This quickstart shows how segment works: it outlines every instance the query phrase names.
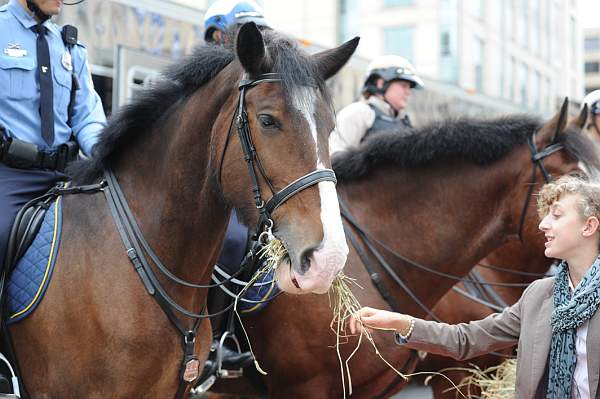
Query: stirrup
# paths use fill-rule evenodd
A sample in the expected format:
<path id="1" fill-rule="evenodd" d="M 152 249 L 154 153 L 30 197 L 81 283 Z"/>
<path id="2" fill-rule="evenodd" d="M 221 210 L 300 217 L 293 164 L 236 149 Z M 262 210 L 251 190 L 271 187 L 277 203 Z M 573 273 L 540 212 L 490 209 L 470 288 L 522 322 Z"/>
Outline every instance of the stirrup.
<path id="1" fill-rule="evenodd" d="M 223 356 L 223 349 L 225 341 L 228 337 L 234 342 L 236 349 L 238 353 L 242 353 L 241 347 L 239 341 L 233 332 L 225 331 L 222 335 L 220 339 L 218 347 L 216 348 L 217 366 L 216 375 L 220 378 L 224 378 L 229 379 L 238 378 L 243 376 L 243 369 L 241 368 L 234 370 L 228 370 L 222 368 Z"/>
<path id="2" fill-rule="evenodd" d="M 0 393 L 0 399 L 20 399 L 20 388 L 19 384 L 18 379 L 10 363 L 6 357 L 0 352 L 0 360 L 5 363 L 11 375 L 12 390 L 13 392 L 12 394 L 8 393 Z"/>

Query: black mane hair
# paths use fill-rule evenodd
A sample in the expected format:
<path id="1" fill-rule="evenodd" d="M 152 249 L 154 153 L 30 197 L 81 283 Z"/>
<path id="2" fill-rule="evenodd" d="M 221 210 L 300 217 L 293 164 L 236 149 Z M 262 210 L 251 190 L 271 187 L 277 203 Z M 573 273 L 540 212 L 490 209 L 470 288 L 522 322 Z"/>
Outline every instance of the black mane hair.
<path id="1" fill-rule="evenodd" d="M 211 80 L 237 57 L 232 48 L 210 45 L 202 45 L 197 47 L 193 53 L 185 59 L 164 71 L 160 80 L 154 85 L 141 91 L 131 103 L 122 107 L 109 121 L 103 131 L 90 159 L 74 162 L 69 168 L 67 172 L 73 179 L 75 183 L 84 184 L 97 180 L 133 142 L 142 135 L 153 130 L 153 126 L 168 117 L 174 108 Z M 325 83 L 318 73 L 318 68 L 307 53 L 300 51 L 295 41 L 271 30 L 262 31 L 268 56 L 265 67 L 268 71 L 280 73 L 282 79 L 281 83 L 287 100 L 291 99 L 296 88 L 309 85 L 318 88 L 331 107 L 331 102 Z"/>
<path id="2" fill-rule="evenodd" d="M 333 159 L 333 167 L 339 181 L 348 181 L 357 180 L 367 175 L 374 169 L 383 165 L 392 164 L 404 168 L 415 168 L 452 161 L 462 161 L 481 166 L 489 165 L 501 159 L 517 146 L 523 144 L 542 124 L 539 119 L 523 115 L 507 116 L 487 120 L 462 118 L 451 121 L 438 122 L 425 127 L 412 129 L 407 133 L 386 132 L 372 136 L 359 146 L 335 155 Z M 596 167 L 600 164 L 598 156 L 594 151 L 589 139 L 579 132 L 570 131 L 560 135 L 558 141 L 564 144 L 567 152 L 589 166 Z"/>

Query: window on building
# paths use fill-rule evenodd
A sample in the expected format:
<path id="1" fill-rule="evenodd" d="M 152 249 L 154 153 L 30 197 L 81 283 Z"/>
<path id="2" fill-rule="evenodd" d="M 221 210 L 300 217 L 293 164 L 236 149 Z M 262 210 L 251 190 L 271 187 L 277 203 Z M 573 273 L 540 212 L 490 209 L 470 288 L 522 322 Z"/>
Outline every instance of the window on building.
<path id="1" fill-rule="evenodd" d="M 585 62 L 585 73 L 596 73 L 600 72 L 600 62 L 596 61 L 597 62 Z"/>
<path id="2" fill-rule="evenodd" d="M 410 5 L 414 4 L 414 0 L 384 0 L 384 6 L 390 7 L 397 6 L 401 6 Z"/>
<path id="3" fill-rule="evenodd" d="M 578 61 L 578 43 L 581 43 L 577 39 L 577 29 L 575 17 L 571 16 L 570 21 L 569 27 L 570 31 L 570 36 L 571 46 L 570 44 L 571 52 L 571 65 L 575 68 L 580 68 L 580 64 Z"/>
<path id="4" fill-rule="evenodd" d="M 504 18 L 504 34 L 506 38 L 510 39 L 514 39 L 514 0 L 504 0 L 503 8 Z"/>
<path id="5" fill-rule="evenodd" d="M 541 77 L 540 73 L 536 71 L 533 74 L 531 85 L 531 95 L 533 107 L 536 110 L 541 110 L 541 104 L 540 99 L 541 101 L 540 85 Z"/>
<path id="6" fill-rule="evenodd" d="M 523 63 L 520 63 L 518 73 L 518 92 L 519 96 L 518 100 L 519 104 L 520 104 L 526 107 L 528 106 L 527 79 L 528 71 L 527 65 Z"/>
<path id="7" fill-rule="evenodd" d="M 550 20 L 551 18 L 551 56 L 554 64 L 560 64 L 561 59 L 565 56 L 561 54 L 561 50 L 559 46 L 560 40 L 559 35 L 559 31 L 558 27 L 561 26 L 560 21 L 560 5 L 554 0 L 550 8 L 551 15 Z"/>
<path id="8" fill-rule="evenodd" d="M 554 112 L 554 100 L 555 96 L 554 87 L 550 78 L 546 78 L 546 84 L 547 88 L 546 99 L 547 99 L 546 104 L 546 113 L 550 114 L 550 113 Z"/>
<path id="9" fill-rule="evenodd" d="M 359 7 L 360 5 L 359 0 L 339 0 L 339 14 L 338 42 L 341 43 L 346 41 L 358 35 L 360 19 Z"/>
<path id="10" fill-rule="evenodd" d="M 552 25 L 551 18 L 551 13 L 550 0 L 544 0 L 544 4 L 542 8 L 542 12 L 544 13 L 544 28 L 542 36 L 541 34 L 542 50 L 542 56 L 544 60 L 549 61 L 551 52 L 551 40 L 552 34 L 551 29 Z"/>
<path id="11" fill-rule="evenodd" d="M 440 55 L 443 56 L 447 56 L 451 55 L 450 38 L 450 32 L 446 30 L 446 32 L 443 27 L 442 30 L 440 40 Z"/>
<path id="12" fill-rule="evenodd" d="M 414 47 L 414 27 L 390 27 L 384 29 L 384 54 L 393 54 L 402 56 L 414 63 L 414 55 L 413 51 Z"/>
<path id="13" fill-rule="evenodd" d="M 540 5 L 540 0 L 531 0 L 531 15 L 530 19 L 531 23 L 531 49 L 534 54 L 538 56 L 541 52 L 540 40 L 541 26 L 540 22 L 541 18 Z"/>
<path id="14" fill-rule="evenodd" d="M 483 0 L 470 0 L 465 3 L 465 4 L 470 14 L 475 17 L 480 19 L 483 18 L 483 14 L 484 10 Z"/>
<path id="15" fill-rule="evenodd" d="M 507 71 L 508 90 L 507 97 L 510 101 L 514 101 L 515 99 L 515 91 L 516 69 L 516 62 L 514 57 L 510 57 L 510 62 Z"/>
<path id="16" fill-rule="evenodd" d="M 589 37 L 584 39 L 584 49 L 587 51 L 600 51 L 600 37 Z"/>
<path id="17" fill-rule="evenodd" d="M 483 92 L 483 66 L 484 48 L 484 44 L 483 40 L 476 36 L 473 41 L 473 50 L 474 82 L 474 87 L 477 92 Z"/>
<path id="18" fill-rule="evenodd" d="M 519 6 L 517 10 L 517 40 L 519 44 L 524 48 L 528 48 L 529 42 L 528 44 L 529 36 L 528 38 L 529 18 L 529 2 L 526 0 L 518 0 Z"/>

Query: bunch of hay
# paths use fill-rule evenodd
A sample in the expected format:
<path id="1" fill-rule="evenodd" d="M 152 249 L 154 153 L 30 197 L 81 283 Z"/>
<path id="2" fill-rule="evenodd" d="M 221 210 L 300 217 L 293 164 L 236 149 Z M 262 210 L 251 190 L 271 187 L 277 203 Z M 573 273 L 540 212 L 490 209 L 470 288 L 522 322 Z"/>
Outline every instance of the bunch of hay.
<path id="1" fill-rule="evenodd" d="M 362 307 L 350 288 L 350 284 L 362 289 L 362 287 L 353 279 L 340 272 L 333 281 L 329 294 L 330 304 L 333 310 L 333 317 L 330 327 L 336 336 L 336 342 L 335 347 L 340 364 L 342 382 L 342 386 L 345 399 L 347 391 L 350 397 L 352 394 L 352 383 L 349 362 L 358 350 L 364 337 L 370 343 L 378 357 L 389 367 L 406 380 L 409 378 L 399 371 L 388 362 L 381 354 L 368 328 L 362 325 L 361 320 L 357 317 L 359 311 Z M 361 329 L 357 345 L 347 359 L 343 361 L 340 351 L 340 345 L 347 343 L 349 334 L 345 329 L 351 317 L 355 317 L 362 328 Z"/>
<path id="2" fill-rule="evenodd" d="M 275 270 L 287 255 L 287 251 L 282 241 L 273 236 L 270 231 L 269 231 L 264 245 L 258 253 L 259 257 L 265 260 L 263 267 L 257 271 L 249 282 L 242 289 L 235 298 L 234 311 L 237 317 L 249 347 L 249 349 L 253 356 L 255 368 L 260 374 L 265 375 L 269 374 L 260 366 L 257 358 L 254 354 L 253 349 L 242 319 L 238 311 L 238 301 L 246 292 L 259 278 L 273 270 Z"/>
<path id="3" fill-rule="evenodd" d="M 483 370 L 476 366 L 471 369 L 463 369 L 472 375 L 464 379 L 458 387 L 469 387 L 476 386 L 481 390 L 481 394 L 476 396 L 469 395 L 468 397 L 486 399 L 515 399 L 516 369 L 516 359 L 508 359 L 499 365 Z"/>

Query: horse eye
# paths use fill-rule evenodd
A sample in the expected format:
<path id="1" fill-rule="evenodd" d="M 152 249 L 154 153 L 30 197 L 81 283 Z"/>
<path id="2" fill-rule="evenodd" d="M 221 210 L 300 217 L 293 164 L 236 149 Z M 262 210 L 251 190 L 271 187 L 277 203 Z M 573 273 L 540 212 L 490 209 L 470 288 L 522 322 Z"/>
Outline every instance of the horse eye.
<path id="1" fill-rule="evenodd" d="M 271 116 L 266 114 L 261 114 L 257 116 L 263 128 L 271 129 L 279 127 L 279 123 Z"/>

